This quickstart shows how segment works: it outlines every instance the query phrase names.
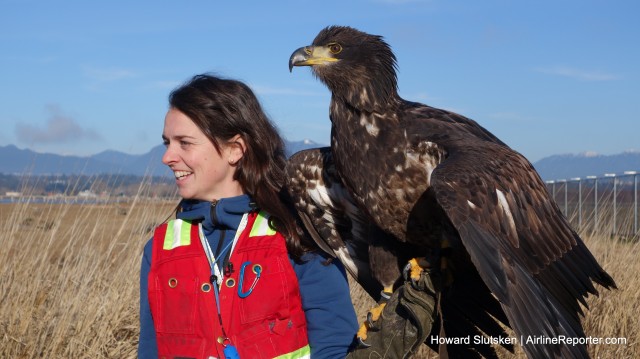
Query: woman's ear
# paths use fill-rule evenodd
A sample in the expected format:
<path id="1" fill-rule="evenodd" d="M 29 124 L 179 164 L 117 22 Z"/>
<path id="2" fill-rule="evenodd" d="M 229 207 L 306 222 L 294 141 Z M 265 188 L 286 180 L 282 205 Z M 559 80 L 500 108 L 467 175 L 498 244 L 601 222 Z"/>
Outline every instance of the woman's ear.
<path id="1" fill-rule="evenodd" d="M 246 144 L 243 138 L 238 134 L 233 137 L 227 142 L 228 158 L 228 163 L 231 165 L 236 165 L 244 155 L 246 148 Z"/>

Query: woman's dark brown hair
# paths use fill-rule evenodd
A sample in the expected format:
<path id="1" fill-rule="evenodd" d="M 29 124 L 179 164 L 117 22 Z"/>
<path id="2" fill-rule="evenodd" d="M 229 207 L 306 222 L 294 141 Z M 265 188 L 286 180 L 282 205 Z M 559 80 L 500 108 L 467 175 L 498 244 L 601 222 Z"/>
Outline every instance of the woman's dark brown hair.
<path id="1" fill-rule="evenodd" d="M 263 111 L 259 102 L 250 88 L 242 82 L 217 77 L 210 74 L 203 74 L 195 76 L 178 88 L 171 92 L 169 99 L 170 106 L 188 116 L 212 142 L 220 154 L 222 145 L 226 147 L 234 136 L 239 135 L 244 141 L 246 148 L 243 156 L 237 165 L 234 177 L 259 208 L 270 213 L 273 226 L 286 237 L 289 254 L 296 259 L 309 249 L 301 240 L 300 231 L 284 191 L 286 158 L 284 151 L 284 142 L 275 127 Z"/>

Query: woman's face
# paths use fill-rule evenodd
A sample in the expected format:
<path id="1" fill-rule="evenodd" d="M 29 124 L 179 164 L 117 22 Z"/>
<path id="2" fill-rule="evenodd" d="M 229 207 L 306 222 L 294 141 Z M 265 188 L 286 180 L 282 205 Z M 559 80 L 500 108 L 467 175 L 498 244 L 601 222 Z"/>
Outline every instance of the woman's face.
<path id="1" fill-rule="evenodd" d="M 242 148 L 236 144 L 232 145 L 220 144 L 222 154 L 218 152 L 213 144 L 196 125 L 191 119 L 178 110 L 172 108 L 167 112 L 162 136 L 166 147 L 166 151 L 162 159 L 163 163 L 170 167 L 174 173 L 181 198 L 211 201 L 217 199 L 241 195 L 243 191 L 240 183 L 233 179 L 237 162 L 242 156 Z"/>

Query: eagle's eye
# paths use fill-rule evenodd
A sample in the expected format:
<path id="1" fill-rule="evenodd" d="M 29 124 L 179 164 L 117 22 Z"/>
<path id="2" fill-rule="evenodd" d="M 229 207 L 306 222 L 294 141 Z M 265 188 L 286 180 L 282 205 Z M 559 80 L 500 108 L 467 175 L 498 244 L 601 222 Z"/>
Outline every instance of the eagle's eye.
<path id="1" fill-rule="evenodd" d="M 336 43 L 330 43 L 328 46 L 332 54 L 337 54 L 341 52 L 342 51 L 342 47 L 340 44 Z"/>

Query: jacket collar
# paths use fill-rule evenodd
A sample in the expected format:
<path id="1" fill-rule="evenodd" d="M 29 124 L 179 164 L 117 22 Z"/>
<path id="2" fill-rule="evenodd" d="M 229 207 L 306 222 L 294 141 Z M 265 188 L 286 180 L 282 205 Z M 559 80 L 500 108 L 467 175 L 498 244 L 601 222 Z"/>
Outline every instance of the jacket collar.
<path id="1" fill-rule="evenodd" d="M 182 200 L 180 204 L 181 211 L 177 213 L 177 218 L 181 219 L 197 221 L 201 222 L 206 235 L 216 229 L 229 229 L 236 230 L 244 213 L 251 211 L 254 207 L 249 196 L 245 194 L 240 196 L 224 198 L 213 202 L 194 200 Z"/>

